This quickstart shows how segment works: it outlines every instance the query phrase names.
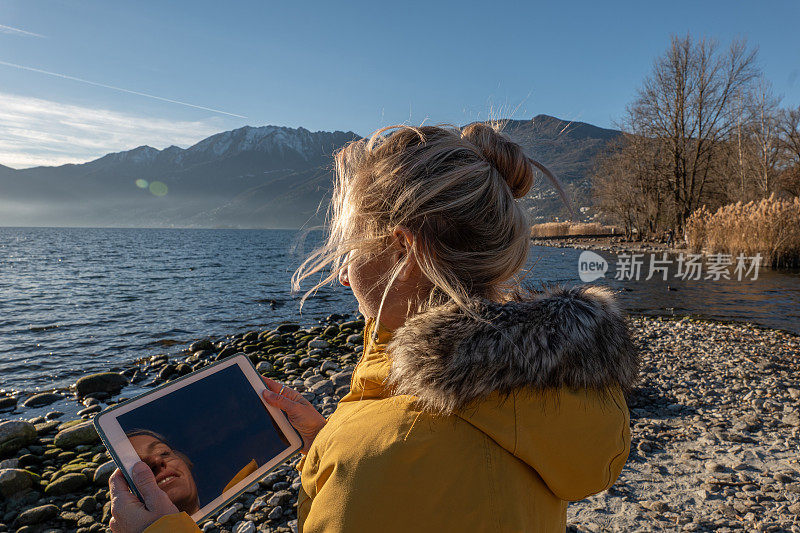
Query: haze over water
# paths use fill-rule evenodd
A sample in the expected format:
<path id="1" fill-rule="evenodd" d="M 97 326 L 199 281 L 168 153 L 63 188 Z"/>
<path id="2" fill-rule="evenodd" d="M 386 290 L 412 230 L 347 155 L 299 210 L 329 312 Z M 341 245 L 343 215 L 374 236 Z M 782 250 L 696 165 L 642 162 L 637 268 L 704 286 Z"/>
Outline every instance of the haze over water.
<path id="1" fill-rule="evenodd" d="M 348 289 L 337 284 L 318 291 L 305 305 L 299 316 L 299 296 L 289 295 L 289 278 L 305 256 L 321 238 L 319 231 L 308 235 L 304 246 L 297 247 L 299 232 L 284 230 L 211 230 L 39 228 L 0 228 L 0 388 L 28 391 L 68 386 L 83 374 L 121 366 L 140 357 L 175 352 L 194 339 L 273 327 L 286 320 L 310 325 L 333 312 L 354 315 L 358 305 Z M 695 314 L 713 318 L 747 321 L 800 333 L 800 272 L 775 272 L 761 268 L 758 281 L 663 281 L 659 279 L 619 282 L 609 274 L 601 282 L 620 289 L 619 298 L 629 312 L 674 315 Z M 528 266 L 538 262 L 526 280 L 538 287 L 540 282 L 578 284 L 578 250 L 535 246 Z M 616 256 L 603 252 L 599 253 L 613 264 Z"/>

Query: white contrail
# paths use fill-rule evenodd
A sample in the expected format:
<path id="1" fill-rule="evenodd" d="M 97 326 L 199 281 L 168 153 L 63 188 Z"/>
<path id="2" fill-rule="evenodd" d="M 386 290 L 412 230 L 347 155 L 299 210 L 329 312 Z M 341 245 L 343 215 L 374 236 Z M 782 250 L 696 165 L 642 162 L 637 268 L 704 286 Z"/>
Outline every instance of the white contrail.
<path id="1" fill-rule="evenodd" d="M 220 110 L 166 98 L 141 92 L 113 86 L 91 81 L 71 76 L 8 62 L 0 60 L 0 65 L 48 75 L 79 82 L 91 85 L 141 96 L 162 101 L 181 105 L 239 118 L 246 119 L 249 117 Z"/>
<path id="2" fill-rule="evenodd" d="M 0 24 L 0 32 L 5 33 L 12 34 L 29 36 L 41 38 L 47 38 L 43 35 L 39 34 L 13 27 Z"/>

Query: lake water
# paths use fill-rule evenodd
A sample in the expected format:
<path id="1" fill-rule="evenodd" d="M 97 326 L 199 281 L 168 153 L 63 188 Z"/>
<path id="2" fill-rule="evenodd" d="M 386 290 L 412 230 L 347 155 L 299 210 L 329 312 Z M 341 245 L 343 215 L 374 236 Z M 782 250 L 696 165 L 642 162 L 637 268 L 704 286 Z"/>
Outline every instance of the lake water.
<path id="1" fill-rule="evenodd" d="M 299 295 L 290 295 L 289 282 L 292 272 L 320 239 L 321 233 L 313 233 L 302 239 L 297 231 L 275 230 L 86 229 L 82 228 L 0 228 L 0 389 L 28 391 L 67 386 L 84 373 L 115 367 L 144 356 L 173 352 L 194 339 L 272 327 L 284 321 L 311 324 L 332 313 L 355 315 L 357 305 L 349 290 L 337 284 L 319 290 L 299 311 Z M 600 252 L 612 266 L 609 275 L 598 282 L 620 289 L 619 298 L 629 312 L 665 315 L 691 315 L 756 323 L 800 333 L 800 272 L 775 272 L 762 268 L 756 281 L 658 279 L 618 281 L 612 277 L 618 257 Z M 531 251 L 529 282 L 580 283 L 577 266 L 580 250 L 534 246 Z"/>

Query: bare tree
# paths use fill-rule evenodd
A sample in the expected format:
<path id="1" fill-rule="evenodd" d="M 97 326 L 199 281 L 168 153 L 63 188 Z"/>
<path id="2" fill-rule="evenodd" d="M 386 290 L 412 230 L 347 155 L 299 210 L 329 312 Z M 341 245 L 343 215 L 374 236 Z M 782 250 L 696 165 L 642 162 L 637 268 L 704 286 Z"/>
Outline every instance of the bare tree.
<path id="1" fill-rule="evenodd" d="M 721 49 L 715 41 L 687 37 L 673 37 L 668 50 L 657 59 L 634 100 L 628 107 L 620 128 L 625 132 L 620 142 L 597 161 L 593 183 L 596 202 L 601 211 L 629 229 L 637 229 L 641 235 L 656 234 L 669 227 L 681 234 L 692 211 L 702 206 L 712 210 L 740 201 L 744 203 L 777 194 L 800 196 L 800 108 L 783 110 L 769 83 L 762 78 L 756 64 L 756 50 L 749 48 L 744 40 L 734 41 L 727 49 Z"/>
<path id="2" fill-rule="evenodd" d="M 780 137 L 779 141 L 784 164 L 780 177 L 780 186 L 783 191 L 795 196 L 800 196 L 800 107 L 793 109 L 786 109 L 781 112 L 777 125 Z"/>
<path id="3" fill-rule="evenodd" d="M 744 40 L 735 40 L 725 52 L 721 52 L 715 40 L 702 39 L 696 42 L 688 35 L 682 38 L 673 37 L 666 53 L 655 61 L 652 72 L 645 80 L 634 102 L 628 108 L 626 121 L 632 134 L 661 143 L 668 156 L 659 172 L 668 185 L 674 212 L 676 229 L 681 230 L 692 211 L 702 203 L 709 180 L 719 174 L 714 171 L 723 165 L 722 145 L 736 126 L 736 115 L 731 112 L 733 96 L 744 91 L 759 74 L 756 64 L 756 49 L 750 50 Z"/>
<path id="4" fill-rule="evenodd" d="M 611 148 L 606 156 L 599 159 L 596 163 L 592 181 L 593 187 L 593 199 L 596 206 L 614 222 L 623 226 L 629 238 L 635 227 L 639 236 L 656 235 L 670 225 L 671 219 L 668 203 L 664 201 L 668 190 L 659 172 L 664 163 L 664 154 L 658 144 L 649 139 L 628 134 L 624 134 L 615 147 Z"/>
<path id="5" fill-rule="evenodd" d="M 747 125 L 750 119 L 748 112 L 749 108 L 746 104 L 747 99 L 741 90 L 734 95 L 731 105 L 735 123 L 732 133 L 733 140 L 730 144 L 729 169 L 729 175 L 736 175 L 738 188 L 735 195 L 728 192 L 728 196 L 732 199 L 745 202 L 749 200 L 748 191 L 749 163 L 751 159 L 747 134 Z M 729 190 L 733 184 L 734 180 L 730 180 L 726 185 Z"/>
<path id="6" fill-rule="evenodd" d="M 750 122 L 749 134 L 755 148 L 755 162 L 756 169 L 754 176 L 757 184 L 763 196 L 768 196 L 775 188 L 775 184 L 781 162 L 781 149 L 779 137 L 778 114 L 779 99 L 773 96 L 770 83 L 762 79 L 751 88 L 750 99 L 752 110 L 752 118 Z"/>
<path id="7" fill-rule="evenodd" d="M 780 118 L 779 99 L 773 95 L 770 82 L 760 78 L 732 98 L 731 112 L 734 118 L 734 125 L 728 143 L 728 167 L 727 172 L 728 182 L 725 187 L 729 191 L 727 202 L 741 201 L 745 202 L 765 197 L 776 190 L 784 161 L 781 143 L 779 123 Z"/>

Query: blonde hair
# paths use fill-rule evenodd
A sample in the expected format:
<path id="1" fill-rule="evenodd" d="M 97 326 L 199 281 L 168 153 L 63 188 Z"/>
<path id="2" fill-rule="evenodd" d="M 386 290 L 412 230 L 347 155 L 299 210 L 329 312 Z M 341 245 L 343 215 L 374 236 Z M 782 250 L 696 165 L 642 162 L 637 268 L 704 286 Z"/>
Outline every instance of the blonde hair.
<path id="1" fill-rule="evenodd" d="M 433 286 L 426 300 L 417 303 L 416 313 L 439 304 L 453 302 L 477 319 L 466 305 L 475 296 L 504 302 L 519 285 L 519 279 L 514 279 L 526 262 L 530 245 L 530 224 L 516 199 L 524 197 L 532 187 L 536 168 L 540 169 L 555 185 L 562 198 L 566 197 L 559 183 L 545 167 L 525 155 L 521 147 L 500 133 L 500 124 L 474 123 L 461 129 L 453 126 L 391 126 L 378 130 L 369 137 L 351 142 L 336 152 L 334 188 L 328 214 L 328 233 L 326 242 L 309 256 L 292 275 L 292 291 L 298 291 L 302 280 L 330 266 L 330 274 L 302 295 L 301 304 L 317 289 L 337 279 L 340 272 L 355 258 L 372 257 L 388 249 L 394 227 L 407 227 L 414 237 L 408 257 L 413 254 L 422 272 Z M 378 282 L 385 285 L 377 319 L 389 290 L 403 265 L 401 260 Z"/>

